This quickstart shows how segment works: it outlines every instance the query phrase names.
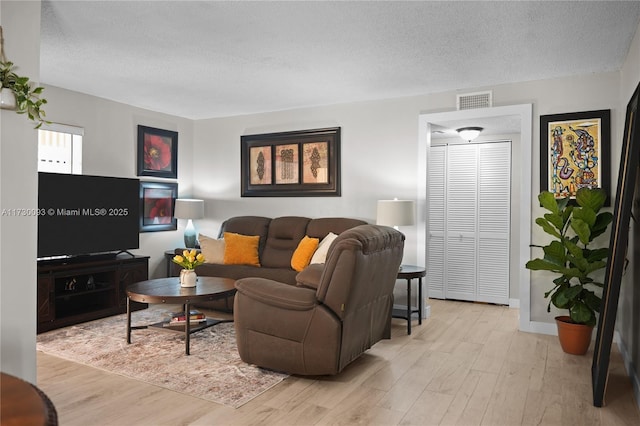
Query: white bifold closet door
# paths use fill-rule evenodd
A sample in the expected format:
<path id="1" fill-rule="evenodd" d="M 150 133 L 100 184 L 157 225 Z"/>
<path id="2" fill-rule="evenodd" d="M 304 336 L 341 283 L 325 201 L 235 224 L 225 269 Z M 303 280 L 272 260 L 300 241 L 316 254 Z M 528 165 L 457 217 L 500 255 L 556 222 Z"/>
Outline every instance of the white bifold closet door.
<path id="1" fill-rule="evenodd" d="M 511 148 L 510 142 L 455 145 L 431 147 L 427 184 L 429 189 L 428 200 L 427 278 L 429 297 L 508 304 L 509 296 L 509 260 Z"/>

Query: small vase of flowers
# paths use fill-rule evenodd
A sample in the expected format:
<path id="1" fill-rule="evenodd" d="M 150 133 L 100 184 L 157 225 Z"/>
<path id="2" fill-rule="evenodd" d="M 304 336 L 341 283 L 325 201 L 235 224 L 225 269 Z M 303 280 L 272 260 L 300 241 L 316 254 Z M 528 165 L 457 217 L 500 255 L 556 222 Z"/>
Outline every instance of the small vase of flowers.
<path id="1" fill-rule="evenodd" d="M 195 272 L 195 267 L 204 263 L 205 259 L 202 253 L 197 253 L 196 249 L 184 250 L 182 255 L 177 255 L 171 260 L 183 268 L 180 273 L 180 283 L 182 287 L 196 287 L 197 276 Z"/>

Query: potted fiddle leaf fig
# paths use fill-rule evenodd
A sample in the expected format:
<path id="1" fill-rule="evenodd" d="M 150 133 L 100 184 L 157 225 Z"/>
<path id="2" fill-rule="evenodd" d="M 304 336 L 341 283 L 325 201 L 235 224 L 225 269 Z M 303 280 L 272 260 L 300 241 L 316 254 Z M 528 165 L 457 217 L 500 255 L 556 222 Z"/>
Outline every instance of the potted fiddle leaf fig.
<path id="1" fill-rule="evenodd" d="M 601 298 L 596 291 L 604 286 L 593 275 L 605 267 L 609 251 L 609 247 L 592 248 L 591 244 L 595 238 L 604 233 L 614 217 L 610 212 L 600 212 L 606 200 L 606 193 L 601 188 L 582 188 L 577 191 L 576 199 L 577 206 L 570 205 L 568 198 L 556 199 L 552 193 L 545 191 L 538 195 L 541 206 L 549 212 L 535 221 L 545 232 L 554 238 L 545 246 L 531 245 L 543 249 L 544 257 L 530 260 L 526 264 L 526 268 L 533 270 L 549 271 L 558 275 L 553 281 L 553 287 L 543 295 L 550 299 L 547 309 L 549 313 L 551 304 L 560 309 L 568 310 L 569 315 L 556 317 L 560 342 L 564 352 L 581 355 L 587 353 L 596 319 L 596 313 L 600 311 Z"/>
<path id="2" fill-rule="evenodd" d="M 41 106 L 47 103 L 46 99 L 39 97 L 44 88 L 40 86 L 34 88 L 28 77 L 20 76 L 15 72 L 15 67 L 12 62 L 4 60 L 0 60 L 0 88 L 2 99 L 2 107 L 6 109 L 14 109 L 19 114 L 26 114 L 28 118 L 36 123 L 35 129 L 40 128 L 45 121 L 44 119 L 45 113 Z"/>

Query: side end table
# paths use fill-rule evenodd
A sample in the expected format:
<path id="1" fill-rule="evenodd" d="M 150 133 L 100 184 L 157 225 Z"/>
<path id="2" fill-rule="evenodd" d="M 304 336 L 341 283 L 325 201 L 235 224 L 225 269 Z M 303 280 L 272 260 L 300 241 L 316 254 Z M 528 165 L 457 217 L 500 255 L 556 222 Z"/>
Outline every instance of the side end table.
<path id="1" fill-rule="evenodd" d="M 171 250 L 167 250 L 164 252 L 164 256 L 166 263 L 166 277 L 173 277 L 178 276 L 173 273 L 174 268 L 174 264 L 172 260 L 176 253 L 175 252 L 176 248 Z"/>
<path id="2" fill-rule="evenodd" d="M 168 250 L 164 252 L 164 256 L 166 263 L 166 277 L 171 277 L 172 275 L 172 260 L 175 255 L 175 254 L 174 250 Z"/>
<path id="3" fill-rule="evenodd" d="M 411 333 L 412 314 L 418 313 L 418 325 L 422 324 L 422 313 L 423 285 L 422 278 L 426 276 L 426 268 L 412 265 L 401 265 L 401 269 L 398 271 L 397 278 L 400 279 L 406 279 L 407 283 L 407 305 L 406 310 L 400 309 L 393 309 L 392 316 L 394 318 L 407 319 L 407 332 L 409 336 Z M 411 305 L 411 282 L 414 278 L 418 278 L 418 297 L 417 308 L 413 308 Z"/>

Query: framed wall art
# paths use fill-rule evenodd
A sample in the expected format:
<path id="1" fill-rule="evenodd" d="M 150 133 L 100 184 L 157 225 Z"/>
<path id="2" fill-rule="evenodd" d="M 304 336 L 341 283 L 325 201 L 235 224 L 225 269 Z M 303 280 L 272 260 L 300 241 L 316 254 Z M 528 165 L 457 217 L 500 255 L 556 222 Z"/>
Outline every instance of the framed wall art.
<path id="1" fill-rule="evenodd" d="M 637 250 L 628 253 L 627 248 L 629 239 L 630 225 L 638 177 L 638 169 L 640 162 L 640 126 L 637 122 L 638 118 L 640 97 L 640 85 L 638 85 L 627 107 L 620 164 L 609 247 L 609 255 L 605 272 L 604 283 L 592 365 L 593 404 L 599 407 L 603 406 L 607 382 L 611 348 L 613 337 L 622 277 L 627 260 L 627 256 L 637 256 Z"/>
<path id="2" fill-rule="evenodd" d="M 178 133 L 173 131 L 159 129 L 138 125 L 137 176 L 150 176 L 164 178 L 177 178 L 177 161 Z"/>
<path id="3" fill-rule="evenodd" d="M 577 190 L 583 187 L 593 188 L 598 187 L 604 189 L 607 195 L 605 206 L 610 206 L 610 110 L 590 111 L 540 116 L 540 135 L 541 143 L 540 150 L 541 154 L 540 163 L 540 191 L 547 190 L 554 194 L 556 198 L 564 198 L 569 197 L 574 200 Z"/>
<path id="4" fill-rule="evenodd" d="M 241 197 L 317 196 L 341 196 L 340 177 L 340 127 L 330 128 L 241 136 Z"/>
<path id="5" fill-rule="evenodd" d="M 177 183 L 151 182 L 146 182 L 140 181 L 140 232 L 149 232 L 175 230 L 177 229 L 177 220 L 174 215 L 175 203 L 177 196 L 178 187 Z"/>

